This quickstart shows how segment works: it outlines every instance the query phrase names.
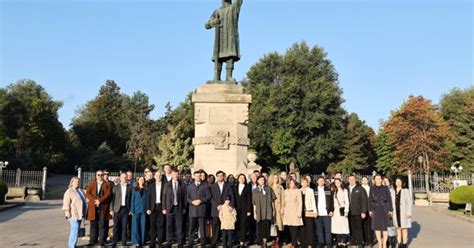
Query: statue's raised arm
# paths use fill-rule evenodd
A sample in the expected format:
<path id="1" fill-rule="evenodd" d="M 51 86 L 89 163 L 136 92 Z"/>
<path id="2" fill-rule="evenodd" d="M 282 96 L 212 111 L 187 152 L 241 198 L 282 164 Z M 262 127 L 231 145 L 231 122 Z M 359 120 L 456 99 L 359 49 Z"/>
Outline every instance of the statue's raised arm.
<path id="1" fill-rule="evenodd" d="M 209 21 L 205 24 L 205 28 L 208 29 L 215 28 L 215 37 L 214 50 L 212 60 L 215 64 L 214 77 L 213 83 L 221 83 L 221 76 L 222 69 L 224 61 L 226 64 L 226 83 L 236 83 L 232 76 L 234 66 L 234 62 L 240 60 L 240 49 L 238 29 L 238 23 L 240 11 L 243 1 L 241 0 L 222 0 L 222 6 L 214 11 Z"/>

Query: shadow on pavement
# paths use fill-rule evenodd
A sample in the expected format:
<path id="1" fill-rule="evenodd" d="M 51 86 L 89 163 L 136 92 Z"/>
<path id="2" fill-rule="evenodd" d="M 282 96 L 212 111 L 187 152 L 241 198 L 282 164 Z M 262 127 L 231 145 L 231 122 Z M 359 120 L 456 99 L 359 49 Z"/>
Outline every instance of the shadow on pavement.
<path id="1" fill-rule="evenodd" d="M 416 221 L 413 221 L 412 224 L 412 228 L 409 229 L 409 240 L 408 244 L 410 245 L 412 243 L 413 239 L 417 238 L 418 234 L 419 234 L 421 229 L 421 225 Z"/>

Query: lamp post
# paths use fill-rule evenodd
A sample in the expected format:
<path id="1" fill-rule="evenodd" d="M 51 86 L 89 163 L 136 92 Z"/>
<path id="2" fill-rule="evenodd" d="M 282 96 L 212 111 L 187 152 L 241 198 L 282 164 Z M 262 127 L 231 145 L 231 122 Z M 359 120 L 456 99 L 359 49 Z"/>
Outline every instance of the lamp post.
<path id="1" fill-rule="evenodd" d="M 458 173 L 461 173 L 463 169 L 463 168 L 459 161 L 457 161 L 452 164 L 450 169 L 455 173 L 456 180 L 458 180 Z"/>
<path id="2" fill-rule="evenodd" d="M 9 163 L 8 161 L 0 161 L 0 180 L 2 179 L 3 171 L 3 169 L 5 169 Z"/>

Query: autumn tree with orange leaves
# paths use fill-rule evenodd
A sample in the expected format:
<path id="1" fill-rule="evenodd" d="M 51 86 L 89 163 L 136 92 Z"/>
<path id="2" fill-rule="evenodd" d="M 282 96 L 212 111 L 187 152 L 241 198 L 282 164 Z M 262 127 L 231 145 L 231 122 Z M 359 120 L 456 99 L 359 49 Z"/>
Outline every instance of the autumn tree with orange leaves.
<path id="1" fill-rule="evenodd" d="M 439 110 L 432 104 L 430 100 L 425 99 L 421 96 L 410 96 L 399 109 L 392 113 L 391 117 L 383 124 L 383 131 L 387 133 L 387 142 L 394 148 L 392 173 L 406 173 L 410 168 L 412 172 L 428 172 L 432 170 L 445 170 L 448 166 L 446 162 L 449 156 L 448 149 L 449 142 L 452 135 L 448 128 L 448 123 L 443 119 Z M 423 156 L 422 164 L 418 163 L 418 157 Z"/>

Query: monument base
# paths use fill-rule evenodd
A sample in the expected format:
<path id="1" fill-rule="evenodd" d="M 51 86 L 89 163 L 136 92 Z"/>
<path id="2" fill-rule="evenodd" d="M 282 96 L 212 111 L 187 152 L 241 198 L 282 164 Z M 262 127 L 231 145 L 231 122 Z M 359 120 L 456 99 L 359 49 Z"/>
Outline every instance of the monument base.
<path id="1" fill-rule="evenodd" d="M 241 173 L 247 174 L 247 148 L 249 144 L 247 122 L 248 124 L 248 109 L 251 102 L 251 95 L 244 93 L 244 88 L 239 85 L 228 83 L 212 83 L 199 86 L 196 91 L 192 96 L 192 101 L 194 105 L 195 115 L 195 136 L 193 140 L 194 150 L 194 164 L 191 171 L 203 169 L 207 172 L 214 174 L 220 170 L 233 175 Z"/>

